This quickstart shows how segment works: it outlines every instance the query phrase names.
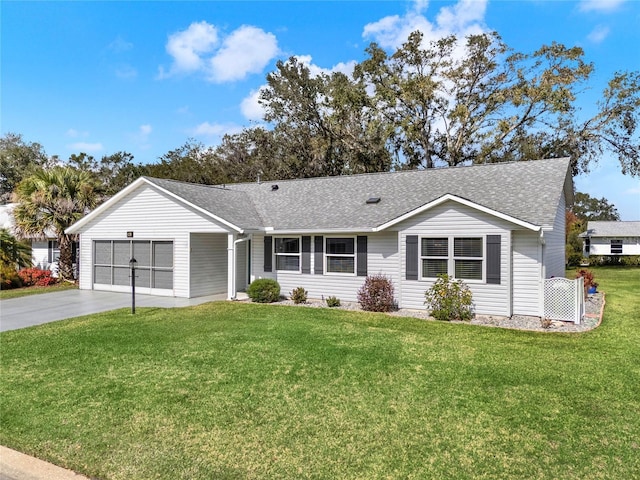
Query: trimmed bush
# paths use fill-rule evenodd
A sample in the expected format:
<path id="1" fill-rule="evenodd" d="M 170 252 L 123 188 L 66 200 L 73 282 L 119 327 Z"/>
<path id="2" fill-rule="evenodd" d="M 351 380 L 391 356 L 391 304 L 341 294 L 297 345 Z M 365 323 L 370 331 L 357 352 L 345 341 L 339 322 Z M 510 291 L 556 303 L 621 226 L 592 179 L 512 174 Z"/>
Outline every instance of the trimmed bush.
<path id="1" fill-rule="evenodd" d="M 255 280 L 248 286 L 247 293 L 253 302 L 260 303 L 270 303 L 278 301 L 280 297 L 280 286 L 278 282 L 273 279 L 264 278 Z"/>
<path id="2" fill-rule="evenodd" d="M 584 281 L 584 292 L 586 298 L 590 287 L 598 288 L 598 283 L 595 281 L 593 272 L 591 270 L 582 268 L 584 269 L 579 269 L 576 273 L 575 278 L 583 277 Z"/>
<path id="3" fill-rule="evenodd" d="M 335 296 L 329 296 L 331 297 L 327 297 L 326 300 L 325 300 L 328 307 L 338 307 L 342 304 L 341 303 L 340 299 Z"/>
<path id="4" fill-rule="evenodd" d="M 431 288 L 425 292 L 425 304 L 430 310 L 431 316 L 438 320 L 448 321 L 457 320 L 468 321 L 473 318 L 472 305 L 472 294 L 468 286 L 461 280 L 454 280 L 446 274 L 440 275 Z"/>
<path id="5" fill-rule="evenodd" d="M 295 304 L 299 304 L 304 303 L 307 301 L 307 297 L 308 293 L 303 287 L 296 287 L 291 293 L 290 291 L 290 297 L 291 299 Z"/>
<path id="6" fill-rule="evenodd" d="M 357 293 L 357 297 L 362 309 L 366 311 L 379 312 L 388 312 L 396 308 L 396 303 L 394 299 L 394 288 L 390 279 L 382 274 L 367 276 L 363 285 Z"/>
<path id="7" fill-rule="evenodd" d="M 23 286 L 48 286 L 57 283 L 57 279 L 53 278 L 51 270 L 43 270 L 35 267 L 33 268 L 28 268 L 20 270 L 18 274 L 22 282 Z"/>
<path id="8" fill-rule="evenodd" d="M 22 282 L 15 268 L 10 265 L 0 264 L 0 290 L 7 290 L 22 287 Z"/>

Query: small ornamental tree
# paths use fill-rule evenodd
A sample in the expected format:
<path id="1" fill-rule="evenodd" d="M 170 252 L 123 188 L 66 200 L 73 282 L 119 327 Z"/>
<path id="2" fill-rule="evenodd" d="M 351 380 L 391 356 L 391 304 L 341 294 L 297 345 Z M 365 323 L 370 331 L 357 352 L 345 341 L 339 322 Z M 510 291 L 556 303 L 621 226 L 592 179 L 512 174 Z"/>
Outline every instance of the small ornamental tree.
<path id="1" fill-rule="evenodd" d="M 363 310 L 377 312 L 388 312 L 396 308 L 396 303 L 394 299 L 394 288 L 390 279 L 382 274 L 367 276 L 363 285 L 357 293 L 358 300 Z"/>
<path id="2" fill-rule="evenodd" d="M 466 284 L 461 280 L 454 280 L 446 274 L 442 275 L 438 275 L 438 278 L 431 288 L 425 292 L 425 304 L 430 310 L 431 314 L 435 319 L 447 321 L 458 320 L 467 321 L 473 319 L 472 304 L 472 293 Z"/>

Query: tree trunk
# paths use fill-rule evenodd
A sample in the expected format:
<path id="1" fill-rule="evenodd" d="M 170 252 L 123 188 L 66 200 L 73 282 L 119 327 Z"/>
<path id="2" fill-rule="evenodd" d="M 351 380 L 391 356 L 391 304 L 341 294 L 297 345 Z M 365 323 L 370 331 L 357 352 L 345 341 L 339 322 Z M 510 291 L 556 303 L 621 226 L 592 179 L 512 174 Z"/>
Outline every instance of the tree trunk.
<path id="1" fill-rule="evenodd" d="M 58 237 L 58 242 L 60 251 L 59 264 L 59 277 L 61 281 L 68 280 L 74 281 L 73 273 L 72 250 L 72 239 L 70 235 L 63 234 Z"/>

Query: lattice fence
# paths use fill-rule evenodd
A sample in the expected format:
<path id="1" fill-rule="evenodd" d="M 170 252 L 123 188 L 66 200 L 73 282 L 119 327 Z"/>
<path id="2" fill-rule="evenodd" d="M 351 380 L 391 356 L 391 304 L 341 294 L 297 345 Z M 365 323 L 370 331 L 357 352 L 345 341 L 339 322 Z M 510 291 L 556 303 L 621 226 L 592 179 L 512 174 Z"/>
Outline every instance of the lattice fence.
<path id="1" fill-rule="evenodd" d="M 584 287 L 584 279 L 580 277 L 574 280 L 570 280 L 565 278 L 553 278 L 544 280 L 544 317 L 554 320 L 569 321 L 579 324 L 584 316 L 585 310 Z"/>

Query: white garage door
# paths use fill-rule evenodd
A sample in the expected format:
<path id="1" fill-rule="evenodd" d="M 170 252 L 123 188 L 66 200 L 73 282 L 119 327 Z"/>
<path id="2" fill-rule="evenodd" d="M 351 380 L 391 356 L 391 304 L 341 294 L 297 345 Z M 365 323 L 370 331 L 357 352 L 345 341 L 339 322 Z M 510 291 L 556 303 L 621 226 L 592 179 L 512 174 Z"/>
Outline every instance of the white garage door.
<path id="1" fill-rule="evenodd" d="M 94 289 L 118 291 L 130 291 L 131 279 L 130 259 L 135 258 L 137 262 L 136 275 L 136 290 L 142 293 L 173 295 L 173 241 L 123 240 L 95 240 L 94 244 L 93 267 L 93 277 Z"/>

